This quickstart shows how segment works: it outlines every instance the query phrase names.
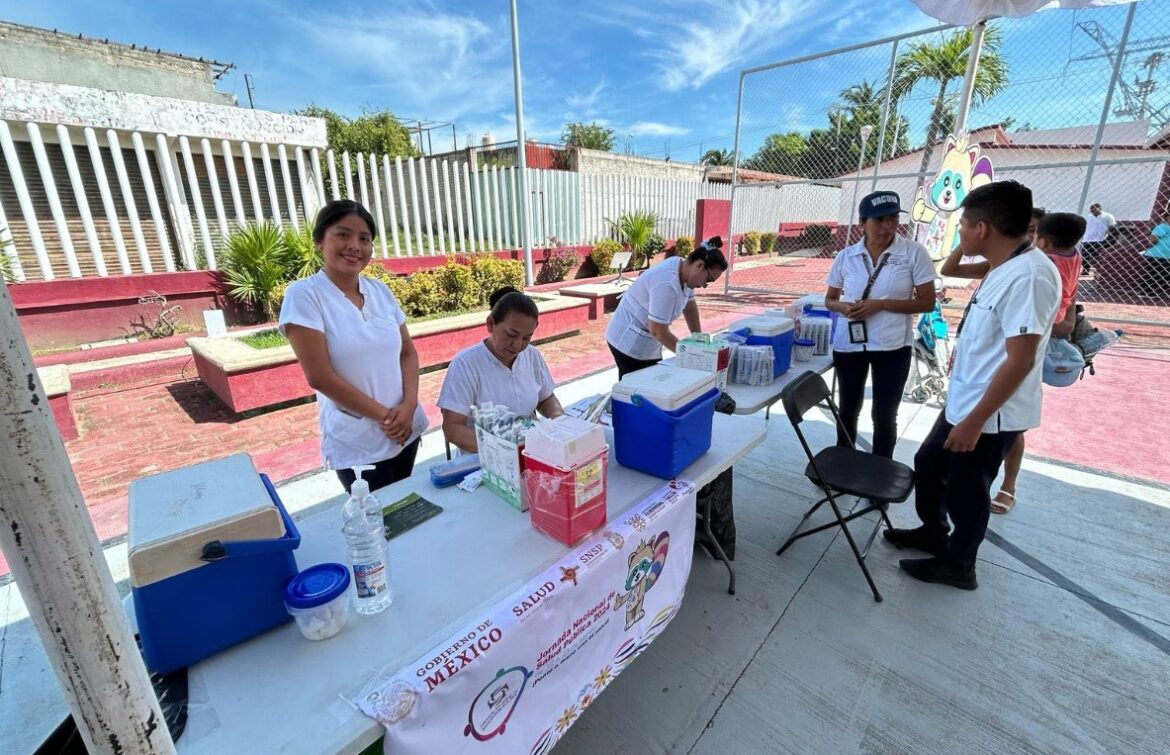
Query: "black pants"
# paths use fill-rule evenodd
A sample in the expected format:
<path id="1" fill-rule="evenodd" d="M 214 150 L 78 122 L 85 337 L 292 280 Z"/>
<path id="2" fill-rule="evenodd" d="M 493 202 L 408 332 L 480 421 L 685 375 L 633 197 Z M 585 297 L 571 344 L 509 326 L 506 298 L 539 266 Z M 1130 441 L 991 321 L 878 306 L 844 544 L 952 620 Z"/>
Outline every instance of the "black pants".
<path id="1" fill-rule="evenodd" d="M 872 389 L 873 453 L 891 459 L 897 438 L 897 414 L 908 377 L 911 361 L 911 346 L 892 351 L 833 352 L 833 360 L 838 386 L 838 404 L 844 428 L 838 428 L 838 446 L 848 446 L 857 438 L 857 426 L 863 404 L 867 377 L 872 368 Z"/>
<path id="2" fill-rule="evenodd" d="M 1088 273 L 1094 264 L 1095 265 L 1099 256 L 1109 242 L 1106 240 L 1094 242 L 1082 242 L 1082 272 Z"/>
<path id="3" fill-rule="evenodd" d="M 607 342 L 610 351 L 614 358 L 618 371 L 619 380 L 627 374 L 652 366 L 661 362 L 661 358 L 650 360 L 637 359 L 623 353 Z"/>
<path id="4" fill-rule="evenodd" d="M 402 449 L 397 456 L 374 463 L 374 469 L 364 472 L 362 476 L 368 483 L 372 492 L 406 478 L 411 475 L 419 447 L 421 439 L 420 437 Z M 355 479 L 355 475 L 350 468 L 336 470 L 336 474 L 348 493 Z M 383 501 L 383 506 L 390 502 Z"/>
<path id="5" fill-rule="evenodd" d="M 1170 299 L 1170 259 L 1145 257 L 1144 264 L 1143 290 L 1146 295 L 1157 298 Z"/>
<path id="6" fill-rule="evenodd" d="M 990 516 L 990 490 L 1005 456 L 1015 442 L 1020 432 L 983 433 L 972 452 L 958 453 L 946 450 L 942 447 L 953 427 L 946 421 L 945 414 L 941 414 L 915 456 L 915 494 L 916 510 L 925 527 L 942 537 L 949 531 L 948 516 L 955 527 L 948 540 L 948 557 L 965 568 L 974 568 L 977 551 L 984 538 Z"/>

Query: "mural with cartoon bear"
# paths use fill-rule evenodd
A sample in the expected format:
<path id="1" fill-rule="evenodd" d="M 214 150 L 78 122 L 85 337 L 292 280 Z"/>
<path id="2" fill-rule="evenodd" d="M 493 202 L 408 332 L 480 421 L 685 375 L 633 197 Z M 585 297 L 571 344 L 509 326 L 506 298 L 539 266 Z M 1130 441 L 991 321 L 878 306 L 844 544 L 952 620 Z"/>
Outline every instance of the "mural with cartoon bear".
<path id="1" fill-rule="evenodd" d="M 625 585 L 626 592 L 618 596 L 614 603 L 614 611 L 626 606 L 626 621 L 625 626 L 627 630 L 645 615 L 643 607 L 646 593 L 651 589 L 661 573 L 667 556 L 669 544 L 669 532 L 662 532 L 657 537 L 641 541 L 628 558 L 629 569 Z"/>
<path id="2" fill-rule="evenodd" d="M 918 189 L 911 211 L 911 219 L 916 223 L 914 239 L 925 246 L 934 261 L 941 261 L 958 246 L 959 238 L 957 233 L 961 204 L 971 190 L 993 181 L 993 168 L 989 158 L 981 155 L 979 144 L 969 145 L 967 134 L 947 136 L 939 170 L 931 183 Z"/>

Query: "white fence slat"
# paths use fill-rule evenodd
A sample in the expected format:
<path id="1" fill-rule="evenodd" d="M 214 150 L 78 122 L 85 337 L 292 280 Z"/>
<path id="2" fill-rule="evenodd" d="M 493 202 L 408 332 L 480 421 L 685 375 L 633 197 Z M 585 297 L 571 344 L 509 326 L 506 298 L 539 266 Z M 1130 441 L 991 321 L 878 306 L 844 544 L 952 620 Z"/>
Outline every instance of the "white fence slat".
<path id="1" fill-rule="evenodd" d="M 474 216 L 470 167 L 468 162 L 463 162 L 461 167 L 462 179 L 462 193 L 461 204 L 465 207 L 466 211 L 465 215 L 467 224 L 467 251 L 477 251 Z"/>
<path id="2" fill-rule="evenodd" d="M 270 152 L 267 143 L 261 143 L 260 148 L 262 166 L 267 186 L 269 200 L 271 208 L 271 221 L 282 231 L 284 226 L 277 189 L 271 162 Z"/>
<path id="3" fill-rule="evenodd" d="M 314 184 L 318 199 L 318 208 L 326 204 L 326 196 L 321 168 L 321 157 L 319 148 L 313 147 L 309 152 L 310 169 L 313 177 Z"/>
<path id="4" fill-rule="evenodd" d="M 370 205 L 365 165 L 366 159 L 364 153 L 359 152 L 356 156 L 357 170 L 359 186 L 359 196 L 361 205 L 368 209 Z"/>
<path id="5" fill-rule="evenodd" d="M 344 173 L 344 184 L 346 189 L 345 198 L 353 200 L 355 196 L 353 185 L 352 171 L 352 167 L 349 153 L 346 151 L 342 153 L 342 169 Z"/>
<path id="6" fill-rule="evenodd" d="M 66 166 L 67 172 L 82 221 L 84 233 L 99 276 L 106 277 L 108 273 L 95 226 L 91 213 L 88 199 L 81 178 L 75 154 L 68 130 L 64 125 L 56 125 L 56 131 L 60 147 Z"/>
<path id="7" fill-rule="evenodd" d="M 247 222 L 235 167 L 231 146 L 228 140 L 222 140 L 221 145 L 229 184 L 229 188 L 238 225 L 243 226 Z"/>
<path id="8" fill-rule="evenodd" d="M 121 275 L 128 275 L 132 273 L 129 256 L 119 218 L 114 201 L 96 133 L 92 127 L 86 127 L 83 132 L 92 165 L 98 185 L 99 193 L 117 255 Z M 0 220 L 0 225 L 8 225 L 4 221 Z"/>
<path id="9" fill-rule="evenodd" d="M 163 218 L 159 204 L 150 166 L 150 161 L 140 132 L 136 131 L 131 134 L 132 143 L 146 192 L 147 200 L 161 249 L 165 269 L 169 272 L 174 272 L 175 268 L 172 249 L 169 239 L 167 226 Z M 129 200 L 133 202 L 133 193 Z"/>
<path id="10" fill-rule="evenodd" d="M 440 254 L 447 254 L 443 221 L 443 204 L 441 200 L 441 187 L 438 180 L 438 162 L 435 158 L 431 158 L 430 163 L 431 187 L 432 193 L 435 201 L 434 208 L 434 212 L 435 226 L 437 230 L 438 240 L 438 250 Z"/>
<path id="11" fill-rule="evenodd" d="M 41 182 L 46 192 L 51 212 L 70 273 L 72 277 L 81 277 L 80 269 L 68 227 L 38 124 L 26 122 L 26 128 L 40 174 Z"/>
<path id="12" fill-rule="evenodd" d="M 209 139 L 203 138 L 200 143 L 205 168 L 209 181 L 209 186 L 221 238 L 226 239 L 230 234 L 230 227 L 226 218 L 225 208 L 222 195 L 222 188 L 216 167 L 211 143 Z M 210 269 L 216 269 L 213 264 Z"/>
<path id="13" fill-rule="evenodd" d="M 10 230 L 10 224 L 2 203 L 0 203 L 0 254 L 7 258 L 12 277 L 17 282 L 25 281 L 26 277 L 13 236 Z"/>
<path id="14" fill-rule="evenodd" d="M 297 208 L 293 188 L 291 171 L 289 166 L 286 145 L 280 143 L 277 148 L 278 157 L 286 203 L 291 224 L 295 230 L 300 231 L 300 212 Z"/>
<path id="15" fill-rule="evenodd" d="M 214 248 L 199 185 L 193 157 L 190 147 L 189 140 L 186 136 L 182 136 L 179 140 L 181 154 L 193 203 L 195 208 L 201 240 L 204 246 L 204 253 L 210 269 L 216 269 Z M 198 265 L 192 264 L 192 270 Z"/>
<path id="16" fill-rule="evenodd" d="M 474 166 L 471 171 L 472 175 L 475 198 L 475 214 L 478 249 L 485 250 L 485 239 L 487 235 L 485 232 L 484 205 L 482 191 L 481 170 L 478 166 Z"/>
<path id="17" fill-rule="evenodd" d="M 376 156 L 371 152 L 368 162 L 371 184 L 374 200 L 374 213 L 379 244 L 382 258 L 388 258 L 387 236 L 384 219 L 382 191 L 378 175 L 378 168 Z"/>
<path id="18" fill-rule="evenodd" d="M 253 223 L 258 224 L 264 223 L 266 219 L 264 214 L 255 170 L 255 166 L 250 143 L 245 141 L 241 143 L 241 151 L 243 160 L 253 208 Z"/>
<path id="19" fill-rule="evenodd" d="M 423 206 L 423 215 L 427 241 L 427 255 L 434 255 L 437 251 L 429 189 L 429 180 L 427 174 L 427 160 L 421 156 L 418 163 L 419 175 L 419 191 Z"/>
<path id="20" fill-rule="evenodd" d="M 463 197 L 463 184 L 462 175 L 464 164 L 458 161 L 454 161 L 451 166 L 451 173 L 453 182 L 452 197 L 458 230 L 458 250 L 464 253 L 470 251 L 465 230 L 463 208 L 464 204 Z"/>
<path id="21" fill-rule="evenodd" d="M 391 237 L 391 243 L 395 257 L 402 256 L 399 244 L 398 222 L 395 196 L 391 170 L 388 156 L 382 155 L 383 182 L 387 199 L 389 230 Z"/>
<path id="22" fill-rule="evenodd" d="M 185 198 L 180 190 L 178 169 L 172 149 L 165 134 L 155 133 L 155 149 L 154 156 L 164 184 L 164 196 L 168 204 L 167 210 L 174 224 L 180 259 L 184 268 L 190 270 L 195 270 L 195 230 L 191 223 L 190 211 Z"/>
<path id="23" fill-rule="evenodd" d="M 403 250 L 407 256 L 411 256 L 411 240 L 412 236 L 408 214 L 409 210 L 405 188 L 402 163 L 401 157 L 395 156 L 395 164 L 397 195 L 401 203 L 401 222 L 404 238 Z"/>
<path id="24" fill-rule="evenodd" d="M 509 245 L 505 239 L 502 223 L 502 213 L 501 211 L 502 197 L 500 193 L 499 170 L 498 166 L 493 165 L 491 169 L 491 185 L 492 183 L 491 195 L 493 202 L 495 233 L 498 249 L 508 248 Z"/>
<path id="25" fill-rule="evenodd" d="M 415 238 L 416 242 L 415 246 L 417 254 L 421 256 L 428 253 L 424 248 L 423 236 L 418 197 L 418 183 L 416 175 L 416 165 L 413 157 L 409 157 L 407 163 L 407 171 L 409 175 L 411 206 L 414 224 Z"/>
<path id="26" fill-rule="evenodd" d="M 441 170 L 443 177 L 443 195 L 448 235 L 450 241 L 452 253 L 459 253 L 459 245 L 457 241 L 454 217 L 454 209 L 452 206 L 452 193 L 451 189 L 452 173 L 451 169 L 452 165 L 445 158 L 442 162 Z"/>
<path id="27" fill-rule="evenodd" d="M 19 161 L 9 127 L 6 121 L 0 119 L 0 147 L 3 151 L 17 197 L 34 249 L 42 279 L 51 280 L 55 278 L 36 214 Z"/>
<path id="28" fill-rule="evenodd" d="M 106 133 L 107 143 L 111 151 L 111 155 L 131 230 L 134 239 L 141 268 L 146 273 L 153 273 L 153 268 L 139 215 L 136 208 L 134 196 L 128 175 L 121 147 L 120 139 L 116 131 L 109 129 Z"/>
<path id="29" fill-rule="evenodd" d="M 327 149 L 326 154 L 327 169 L 330 182 L 330 193 L 333 201 L 341 199 L 340 186 L 337 175 L 336 168 L 335 155 L 333 149 Z"/>

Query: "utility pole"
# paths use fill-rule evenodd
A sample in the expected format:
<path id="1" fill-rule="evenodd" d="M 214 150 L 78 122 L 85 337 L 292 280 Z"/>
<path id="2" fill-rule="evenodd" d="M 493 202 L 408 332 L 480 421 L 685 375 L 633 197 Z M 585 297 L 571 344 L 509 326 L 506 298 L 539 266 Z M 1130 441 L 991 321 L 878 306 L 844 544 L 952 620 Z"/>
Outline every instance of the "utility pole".
<path id="1" fill-rule="evenodd" d="M 22 332 L 7 286 L 0 285 L 0 547 L 8 558 L 16 582 L 88 752 L 113 754 L 171 755 L 176 751 L 118 597 L 114 584 Z"/>

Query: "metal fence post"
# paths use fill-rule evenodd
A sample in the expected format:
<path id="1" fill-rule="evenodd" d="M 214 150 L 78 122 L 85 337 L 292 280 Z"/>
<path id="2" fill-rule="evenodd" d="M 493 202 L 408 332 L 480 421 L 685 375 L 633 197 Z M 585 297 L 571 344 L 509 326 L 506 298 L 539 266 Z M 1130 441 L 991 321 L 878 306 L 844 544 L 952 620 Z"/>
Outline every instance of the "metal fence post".
<path id="1" fill-rule="evenodd" d="M 890 62 L 887 75 L 887 85 L 884 100 L 877 146 L 875 152 L 875 159 L 870 192 L 877 191 L 877 181 L 884 151 L 885 139 L 888 127 L 892 100 L 893 80 L 896 64 L 898 49 L 900 40 L 894 39 L 891 49 Z M 893 140 L 896 147 L 897 137 L 896 132 Z"/>
<path id="2" fill-rule="evenodd" d="M 6 286 L 0 286 L 0 415 L 0 545 L 7 558 L 86 747 L 89 753 L 175 753 L 174 746 L 120 603 L 86 507 L 54 421 Z"/>

